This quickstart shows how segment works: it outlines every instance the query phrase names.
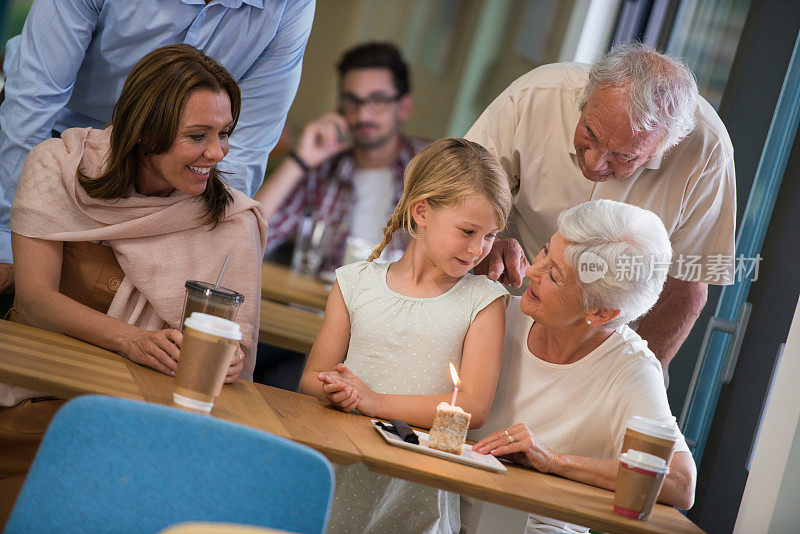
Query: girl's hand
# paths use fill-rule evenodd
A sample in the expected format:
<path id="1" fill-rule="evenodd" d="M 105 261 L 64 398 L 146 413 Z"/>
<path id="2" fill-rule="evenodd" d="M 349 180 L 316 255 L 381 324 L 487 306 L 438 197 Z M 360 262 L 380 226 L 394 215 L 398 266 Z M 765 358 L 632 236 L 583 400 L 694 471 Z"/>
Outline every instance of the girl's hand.
<path id="1" fill-rule="evenodd" d="M 225 383 L 232 383 L 236 381 L 243 368 L 244 352 L 240 345 L 238 345 L 226 374 Z"/>
<path id="2" fill-rule="evenodd" d="M 358 405 L 358 411 L 367 416 L 376 417 L 381 417 L 379 405 L 381 396 L 370 388 L 361 380 L 347 367 L 341 363 L 336 365 L 335 372 L 339 379 L 357 391 L 359 400 Z"/>
<path id="3" fill-rule="evenodd" d="M 481 454 L 491 454 L 495 456 L 504 456 L 516 463 L 530 467 L 544 473 L 553 472 L 557 458 L 557 453 L 549 449 L 536 438 L 526 425 L 519 423 L 506 429 L 491 434 L 472 446 L 474 451 Z"/>
<path id="4" fill-rule="evenodd" d="M 180 346 L 182 342 L 182 333 L 174 329 L 166 329 L 154 331 L 147 331 L 136 328 L 133 334 L 129 335 L 123 342 L 121 352 L 133 362 L 150 367 L 163 373 L 174 376 L 180 352 Z"/>
<path id="5" fill-rule="evenodd" d="M 346 412 L 350 412 L 356 409 L 359 404 L 358 391 L 338 378 L 338 373 L 332 372 L 330 373 L 319 373 L 318 378 L 323 384 L 322 388 L 325 395 L 330 402 L 339 409 Z"/>

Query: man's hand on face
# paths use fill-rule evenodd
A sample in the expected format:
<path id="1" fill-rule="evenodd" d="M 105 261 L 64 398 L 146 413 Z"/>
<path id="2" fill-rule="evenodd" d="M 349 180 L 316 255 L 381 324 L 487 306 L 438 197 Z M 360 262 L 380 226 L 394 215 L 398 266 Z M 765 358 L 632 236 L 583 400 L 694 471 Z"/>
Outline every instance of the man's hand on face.
<path id="1" fill-rule="evenodd" d="M 349 144 L 347 136 L 348 126 L 344 117 L 334 112 L 330 112 L 305 125 L 296 149 L 297 156 L 307 165 L 313 168 L 343 149 Z"/>
<path id="2" fill-rule="evenodd" d="M 495 240 L 490 252 L 482 262 L 473 269 L 474 273 L 486 275 L 493 280 L 499 281 L 503 284 L 516 288 L 521 286 L 525 271 L 530 265 L 519 242 L 514 238 Z"/>
<path id="3" fill-rule="evenodd" d="M 4 294 L 13 292 L 14 287 L 13 280 L 13 264 L 0 263 L 0 294 Z"/>

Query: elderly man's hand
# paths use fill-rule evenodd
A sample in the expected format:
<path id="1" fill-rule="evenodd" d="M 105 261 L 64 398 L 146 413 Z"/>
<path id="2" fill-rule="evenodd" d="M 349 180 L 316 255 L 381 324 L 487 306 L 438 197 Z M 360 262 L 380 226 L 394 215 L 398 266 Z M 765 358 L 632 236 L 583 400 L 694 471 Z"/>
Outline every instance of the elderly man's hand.
<path id="1" fill-rule="evenodd" d="M 495 240 L 490 252 L 482 262 L 474 268 L 474 273 L 486 275 L 491 279 L 516 288 L 521 286 L 525 271 L 530 265 L 519 242 L 514 238 Z"/>
<path id="2" fill-rule="evenodd" d="M 530 467 L 544 473 L 549 473 L 553 470 L 556 459 L 557 453 L 551 450 L 535 437 L 528 427 L 521 422 L 506 429 L 491 434 L 473 446 L 473 451 L 482 454 L 491 454 L 495 456 L 505 456 L 516 463 Z"/>
<path id="3" fill-rule="evenodd" d="M 14 287 L 13 274 L 13 264 L 0 263 L 0 294 L 4 294 L 13 292 Z"/>

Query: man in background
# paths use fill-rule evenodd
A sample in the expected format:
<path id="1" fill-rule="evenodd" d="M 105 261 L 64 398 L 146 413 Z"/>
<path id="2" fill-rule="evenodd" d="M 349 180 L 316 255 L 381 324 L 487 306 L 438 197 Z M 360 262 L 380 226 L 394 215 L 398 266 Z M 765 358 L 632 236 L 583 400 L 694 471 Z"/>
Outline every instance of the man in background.
<path id="1" fill-rule="evenodd" d="M 403 125 L 413 110 L 408 68 L 397 48 L 389 43 L 369 42 L 348 50 L 337 65 L 339 77 L 338 109 L 322 116 L 306 125 L 295 148 L 284 161 L 267 179 L 254 198 L 263 203 L 269 221 L 270 233 L 267 249 L 268 253 L 295 236 L 299 223 L 307 215 L 326 224 L 322 270 L 330 271 L 342 265 L 347 237 L 358 238 L 366 243 L 377 244 L 382 236 L 382 231 L 402 194 L 404 167 L 428 143 L 424 140 L 406 137 L 403 132 Z M 394 244 L 394 251 L 402 250 L 399 244 Z"/>

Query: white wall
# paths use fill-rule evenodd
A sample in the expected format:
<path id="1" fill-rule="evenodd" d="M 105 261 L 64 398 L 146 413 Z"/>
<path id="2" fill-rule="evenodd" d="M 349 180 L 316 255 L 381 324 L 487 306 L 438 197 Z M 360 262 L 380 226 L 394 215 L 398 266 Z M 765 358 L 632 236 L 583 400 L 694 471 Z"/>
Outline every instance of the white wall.
<path id="1" fill-rule="evenodd" d="M 748 478 L 733 534 L 754 534 L 765 533 L 776 534 L 800 532 L 800 424 L 800 388 L 797 383 L 800 373 L 800 304 L 799 300 L 783 354 L 776 371 L 771 393 L 764 413 L 762 426 L 753 455 Z"/>

